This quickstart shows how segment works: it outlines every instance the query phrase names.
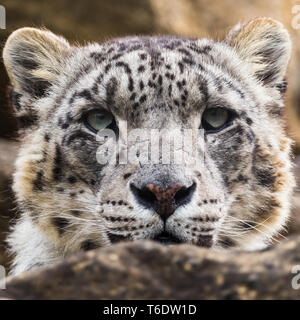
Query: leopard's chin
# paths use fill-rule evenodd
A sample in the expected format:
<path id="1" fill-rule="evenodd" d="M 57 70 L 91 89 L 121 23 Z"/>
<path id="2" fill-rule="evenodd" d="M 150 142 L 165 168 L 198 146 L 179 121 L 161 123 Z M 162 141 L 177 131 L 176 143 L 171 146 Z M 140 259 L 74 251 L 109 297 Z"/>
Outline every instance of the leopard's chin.
<path id="1" fill-rule="evenodd" d="M 158 242 L 164 245 L 172 245 L 177 244 L 184 243 L 184 241 L 165 231 L 162 232 L 154 237 L 153 240 Z"/>
<path id="2" fill-rule="evenodd" d="M 157 235 L 151 240 L 153 240 L 167 246 L 172 245 L 176 245 L 184 243 L 188 243 L 193 244 L 200 247 L 211 248 L 213 245 L 213 236 L 209 235 L 200 235 L 195 243 L 195 241 L 192 242 L 186 241 L 185 241 L 165 231 L 163 231 Z"/>

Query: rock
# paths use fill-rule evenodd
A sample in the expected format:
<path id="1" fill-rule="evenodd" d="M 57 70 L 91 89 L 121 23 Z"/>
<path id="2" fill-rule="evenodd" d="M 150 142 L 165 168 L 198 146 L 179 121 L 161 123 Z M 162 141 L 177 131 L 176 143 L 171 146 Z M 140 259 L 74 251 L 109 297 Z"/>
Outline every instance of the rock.
<path id="1" fill-rule="evenodd" d="M 4 241 L 8 228 L 9 221 L 16 215 L 16 210 L 13 211 L 13 197 L 11 189 L 11 178 L 14 171 L 14 164 L 18 148 L 18 144 L 17 142 L 1 139 L 0 140 L 0 265 L 5 265 L 7 267 L 8 259 L 4 252 L 5 245 Z"/>
<path id="2" fill-rule="evenodd" d="M 229 253 L 213 252 L 209 250 L 189 245 L 182 245 L 166 247 L 152 241 L 141 241 L 116 244 L 110 247 L 74 256 L 54 265 L 42 268 L 8 279 L 6 290 L 0 291 L 0 297 L 8 299 L 300 299 L 300 292 L 292 287 L 292 280 L 295 275 L 292 271 L 293 266 L 300 263 L 300 236 L 285 242 L 274 248 L 267 251 L 252 253 L 245 253 L 241 252 Z"/>

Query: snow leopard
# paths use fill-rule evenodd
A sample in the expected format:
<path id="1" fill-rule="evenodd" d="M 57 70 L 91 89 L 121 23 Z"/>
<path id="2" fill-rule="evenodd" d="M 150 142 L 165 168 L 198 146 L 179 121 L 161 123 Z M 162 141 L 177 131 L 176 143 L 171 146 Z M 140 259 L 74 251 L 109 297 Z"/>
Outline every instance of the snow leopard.
<path id="1" fill-rule="evenodd" d="M 50 264 L 76 253 L 108 246 L 121 241 L 134 241 L 146 239 L 168 245 L 190 244 L 216 251 L 237 250 L 262 250 L 280 239 L 290 214 L 291 197 L 294 185 L 291 156 L 291 141 L 286 132 L 284 104 L 287 81 L 286 75 L 291 52 L 291 42 L 288 32 L 281 23 L 270 18 L 263 17 L 235 25 L 224 39 L 191 38 L 174 35 L 148 36 L 137 35 L 112 39 L 101 43 L 74 44 L 48 30 L 28 27 L 16 30 L 9 37 L 3 49 L 3 59 L 11 84 L 10 98 L 19 124 L 20 147 L 13 179 L 13 187 L 20 216 L 11 228 L 7 241 L 12 256 L 12 275 Z M 160 141 L 171 133 L 174 143 L 185 129 L 196 133 L 191 148 L 182 153 L 194 152 L 198 161 L 177 163 L 173 158 L 167 163 L 161 161 L 165 150 L 158 142 L 158 161 L 139 161 L 140 153 L 136 152 L 137 162 L 120 161 L 129 149 L 113 147 L 134 130 L 156 130 Z M 103 163 L 97 157 L 98 151 L 104 144 L 116 160 Z M 131 142 L 131 147 L 151 145 L 149 136 Z M 107 136 L 98 137 L 106 130 L 113 132 L 116 139 Z"/>

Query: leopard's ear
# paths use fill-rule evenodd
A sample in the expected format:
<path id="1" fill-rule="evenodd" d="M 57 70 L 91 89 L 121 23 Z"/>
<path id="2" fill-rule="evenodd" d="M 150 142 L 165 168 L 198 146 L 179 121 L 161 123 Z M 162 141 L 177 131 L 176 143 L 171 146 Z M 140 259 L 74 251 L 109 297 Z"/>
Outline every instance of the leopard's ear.
<path id="1" fill-rule="evenodd" d="M 42 97 L 49 86 L 56 81 L 59 74 L 63 69 L 65 58 L 71 50 L 69 43 L 63 38 L 56 35 L 49 31 L 33 28 L 21 28 L 12 33 L 8 39 L 3 50 L 3 57 L 5 66 L 14 89 L 21 94 L 29 95 L 32 97 Z"/>
<path id="2" fill-rule="evenodd" d="M 291 41 L 288 32 L 281 23 L 270 18 L 257 18 L 247 23 L 236 25 L 229 33 L 225 41 L 234 48 L 241 58 L 249 64 L 256 77 L 268 86 L 277 86 L 283 81 L 287 68 L 291 53 Z"/>

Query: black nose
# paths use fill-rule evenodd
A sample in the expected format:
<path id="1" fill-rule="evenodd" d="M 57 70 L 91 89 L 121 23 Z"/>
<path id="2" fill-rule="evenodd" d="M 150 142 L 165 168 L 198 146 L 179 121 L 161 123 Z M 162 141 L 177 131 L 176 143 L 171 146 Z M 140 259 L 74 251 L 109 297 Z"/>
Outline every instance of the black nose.
<path id="1" fill-rule="evenodd" d="M 149 208 L 153 209 L 161 216 L 164 221 L 171 215 L 172 215 L 177 208 L 190 202 L 193 193 L 196 187 L 196 183 L 193 183 L 191 186 L 187 187 L 180 183 L 173 184 L 166 188 L 150 183 L 140 189 L 132 184 L 130 185 L 131 189 L 137 200 L 140 204 L 149 209 Z"/>

